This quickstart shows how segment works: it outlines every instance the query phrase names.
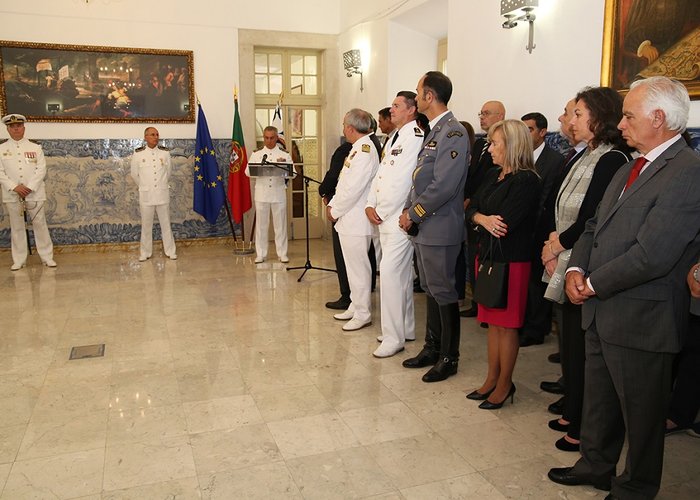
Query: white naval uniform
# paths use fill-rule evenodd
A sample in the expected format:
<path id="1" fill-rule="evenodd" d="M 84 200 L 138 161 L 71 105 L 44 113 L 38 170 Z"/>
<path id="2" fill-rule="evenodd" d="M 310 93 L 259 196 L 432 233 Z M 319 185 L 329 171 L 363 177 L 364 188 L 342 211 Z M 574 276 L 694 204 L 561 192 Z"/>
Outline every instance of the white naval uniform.
<path id="1" fill-rule="evenodd" d="M 382 347 L 391 352 L 395 352 L 404 346 L 405 339 L 415 339 L 415 325 L 413 291 L 413 274 L 412 263 L 413 247 L 409 237 L 399 226 L 399 218 L 402 212 L 412 184 L 412 176 L 423 141 L 424 135 L 414 120 L 402 126 L 393 145 L 388 143 L 377 173 L 372 183 L 366 206 L 374 208 L 382 222 L 378 226 L 382 251 L 382 260 L 380 266 L 381 282 L 380 293 L 381 303 Z"/>
<path id="2" fill-rule="evenodd" d="M 10 217 L 11 235 L 11 250 L 14 266 L 20 266 L 25 264 L 28 253 L 27 241 L 25 231 L 25 222 L 23 218 L 19 195 L 12 190 L 21 184 L 32 190 L 25 200 L 25 204 L 32 226 L 38 254 L 44 263 L 53 261 L 53 244 L 48 229 L 45 213 L 46 194 L 45 189 L 46 164 L 44 154 L 41 146 L 24 138 L 19 141 L 10 139 L 0 145 L 0 185 L 2 185 L 2 200 Z"/>
<path id="3" fill-rule="evenodd" d="M 273 223 L 277 256 L 283 261 L 287 261 L 288 242 L 287 233 L 287 196 L 285 178 L 281 176 L 273 176 L 271 177 L 255 177 L 255 188 L 254 193 L 256 212 L 256 224 L 255 239 L 257 260 L 264 260 L 267 256 L 270 212 L 272 212 Z M 292 159 L 289 153 L 280 148 L 277 144 L 272 150 L 265 147 L 251 154 L 248 163 L 262 163 L 263 156 L 267 155 L 266 162 L 292 164 Z M 250 177 L 250 172 L 247 165 L 244 173 Z"/>
<path id="4" fill-rule="evenodd" d="M 365 135 L 356 141 L 344 162 L 339 178 L 335 194 L 328 204 L 332 218 L 337 219 L 335 228 L 338 233 L 347 270 L 348 280 L 351 292 L 351 304 L 348 311 L 353 313 L 352 319 L 362 322 L 369 322 L 371 315 L 370 309 L 371 285 L 371 268 L 367 255 L 375 228 L 368 220 L 364 210 L 371 183 L 378 169 L 379 159 L 377 151 L 369 135 Z"/>
<path id="5" fill-rule="evenodd" d="M 139 189 L 139 200 L 141 216 L 141 225 L 140 258 L 150 258 L 152 254 L 152 246 L 154 213 L 157 213 L 162 236 L 164 254 L 171 258 L 176 258 L 176 248 L 172 232 L 169 215 L 169 181 L 171 173 L 171 160 L 169 150 L 161 145 L 154 148 L 144 146 L 135 150 L 131 160 L 131 175 Z"/>

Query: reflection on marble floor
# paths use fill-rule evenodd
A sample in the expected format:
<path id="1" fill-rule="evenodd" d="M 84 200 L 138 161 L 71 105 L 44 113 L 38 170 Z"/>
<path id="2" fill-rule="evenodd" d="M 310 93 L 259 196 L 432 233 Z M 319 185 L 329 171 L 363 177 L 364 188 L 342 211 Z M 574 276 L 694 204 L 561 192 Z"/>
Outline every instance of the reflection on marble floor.
<path id="1" fill-rule="evenodd" d="M 382 360 L 371 357 L 379 330 L 378 311 L 372 327 L 345 334 L 324 303 L 338 298 L 336 275 L 311 269 L 298 284 L 299 271 L 289 272 L 276 260 L 255 266 L 251 257 L 235 257 L 227 245 L 214 246 L 182 247 L 175 262 L 160 256 L 139 264 L 137 252 L 58 254 L 58 269 L 44 268 L 32 256 L 29 267 L 12 274 L 9 251 L 0 254 L 0 499 L 83 498 L 95 499 L 206 498 L 372 498 L 401 499 L 604 498 L 604 493 L 587 487 L 564 488 L 546 480 L 549 467 L 571 465 L 577 455 L 556 450 L 553 444 L 561 435 L 548 429 L 546 407 L 555 398 L 538 390 L 540 380 L 554 380 L 559 366 L 547 363 L 546 356 L 555 350 L 556 338 L 522 350 L 515 376 L 518 387 L 515 403 L 493 413 L 481 410 L 463 395 L 478 386 L 485 371 L 485 331 L 472 319 L 463 319 L 460 374 L 436 385 L 420 382 L 421 371 L 403 369 L 400 362 L 421 349 L 422 329 L 402 354 Z M 663 485 L 659 498 L 700 498 L 700 440 L 680 434 L 668 437 Z M 71 346 L 106 343 L 106 354 L 101 358 L 68 361 Z M 333 268 L 330 242 L 312 241 L 312 264 Z M 290 243 L 290 265 L 304 265 L 303 241 Z M 424 322 L 424 296 L 416 295 L 418 324 Z"/>

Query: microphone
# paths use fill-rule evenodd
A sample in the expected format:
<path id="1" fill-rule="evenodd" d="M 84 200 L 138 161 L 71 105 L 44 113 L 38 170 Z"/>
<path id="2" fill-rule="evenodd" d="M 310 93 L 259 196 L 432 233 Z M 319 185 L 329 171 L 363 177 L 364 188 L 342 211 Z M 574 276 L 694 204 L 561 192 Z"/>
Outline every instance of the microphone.
<path id="1" fill-rule="evenodd" d="M 268 155 L 266 154 L 264 154 L 261 161 L 261 164 L 265 164 L 267 160 Z"/>

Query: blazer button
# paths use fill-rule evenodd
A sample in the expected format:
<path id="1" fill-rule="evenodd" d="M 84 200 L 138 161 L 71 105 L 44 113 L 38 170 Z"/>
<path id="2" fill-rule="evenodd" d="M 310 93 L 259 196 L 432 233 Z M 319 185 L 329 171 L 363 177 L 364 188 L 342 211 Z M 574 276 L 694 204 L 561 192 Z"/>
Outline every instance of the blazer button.
<path id="1" fill-rule="evenodd" d="M 594 248 L 597 248 L 598 246 L 598 242 L 594 242 L 593 245 Z"/>

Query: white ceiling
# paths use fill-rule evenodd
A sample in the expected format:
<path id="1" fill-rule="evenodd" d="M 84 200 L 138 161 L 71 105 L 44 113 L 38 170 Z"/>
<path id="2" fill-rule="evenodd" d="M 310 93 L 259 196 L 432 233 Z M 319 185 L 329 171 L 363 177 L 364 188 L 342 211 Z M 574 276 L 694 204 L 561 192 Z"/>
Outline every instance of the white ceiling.
<path id="1" fill-rule="evenodd" d="M 408 11 L 401 13 L 390 20 L 397 23 L 405 27 L 439 40 L 447 37 L 448 27 L 448 0 L 429 0 Z"/>

